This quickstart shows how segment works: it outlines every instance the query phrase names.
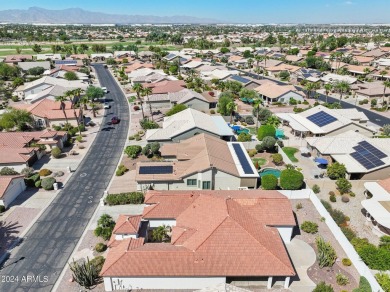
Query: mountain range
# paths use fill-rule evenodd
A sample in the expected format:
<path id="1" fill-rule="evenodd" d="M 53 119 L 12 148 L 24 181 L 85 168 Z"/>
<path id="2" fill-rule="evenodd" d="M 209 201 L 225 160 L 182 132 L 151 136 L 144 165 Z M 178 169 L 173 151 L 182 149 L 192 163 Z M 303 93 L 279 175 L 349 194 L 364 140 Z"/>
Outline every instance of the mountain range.
<path id="1" fill-rule="evenodd" d="M 170 16 L 138 15 L 112 14 L 88 11 L 78 8 L 72 8 L 60 10 L 52 10 L 36 7 L 31 7 L 26 10 L 16 9 L 0 11 L 0 22 L 15 23 L 28 23 L 51 24 L 175 24 L 197 24 L 220 23 L 220 21 L 213 19 L 195 17 L 182 15 Z"/>

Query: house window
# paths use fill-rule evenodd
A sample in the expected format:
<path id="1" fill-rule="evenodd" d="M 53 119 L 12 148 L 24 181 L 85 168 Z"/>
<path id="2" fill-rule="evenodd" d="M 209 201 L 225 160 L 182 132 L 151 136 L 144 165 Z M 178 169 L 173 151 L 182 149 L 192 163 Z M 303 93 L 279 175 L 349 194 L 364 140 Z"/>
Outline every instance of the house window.
<path id="1" fill-rule="evenodd" d="M 202 189 L 210 189 L 211 187 L 211 182 L 209 181 L 205 181 L 203 182 L 202 183 Z"/>
<path id="2" fill-rule="evenodd" d="M 197 186 L 197 180 L 195 179 L 187 179 L 187 186 Z"/>

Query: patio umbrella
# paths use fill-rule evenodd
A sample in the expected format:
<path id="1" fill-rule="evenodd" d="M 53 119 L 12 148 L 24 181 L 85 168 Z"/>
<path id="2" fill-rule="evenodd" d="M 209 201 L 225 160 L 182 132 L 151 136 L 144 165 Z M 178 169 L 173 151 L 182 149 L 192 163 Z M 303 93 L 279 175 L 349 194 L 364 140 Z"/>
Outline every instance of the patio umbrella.
<path id="1" fill-rule="evenodd" d="M 328 161 L 324 158 L 317 157 L 316 159 L 315 157 L 315 162 L 316 162 L 320 164 L 327 165 L 328 163 Z"/>

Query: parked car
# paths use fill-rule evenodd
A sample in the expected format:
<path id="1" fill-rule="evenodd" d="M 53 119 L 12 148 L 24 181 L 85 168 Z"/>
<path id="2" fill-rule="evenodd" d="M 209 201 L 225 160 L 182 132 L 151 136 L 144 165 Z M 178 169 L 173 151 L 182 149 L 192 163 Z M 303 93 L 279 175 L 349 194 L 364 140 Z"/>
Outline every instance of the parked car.
<path id="1" fill-rule="evenodd" d="M 111 105 L 109 103 L 105 102 L 103 108 L 106 109 L 110 109 L 111 107 Z"/>
<path id="2" fill-rule="evenodd" d="M 114 124 L 119 124 L 120 120 L 117 116 L 115 116 L 111 118 L 111 123 Z"/>

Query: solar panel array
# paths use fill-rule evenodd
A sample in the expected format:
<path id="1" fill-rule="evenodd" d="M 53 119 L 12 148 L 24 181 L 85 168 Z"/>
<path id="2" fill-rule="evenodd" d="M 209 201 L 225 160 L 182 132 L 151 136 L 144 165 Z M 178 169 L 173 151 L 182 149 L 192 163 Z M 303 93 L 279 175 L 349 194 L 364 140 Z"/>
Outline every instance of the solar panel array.
<path id="1" fill-rule="evenodd" d="M 356 150 L 351 155 L 354 159 L 364 167 L 367 169 L 371 169 L 386 164 L 380 159 L 388 157 L 387 156 L 387 155 L 375 147 L 370 144 L 366 141 L 361 141 L 363 142 L 359 142 L 357 146 L 356 146 L 352 148 Z"/>
<path id="2" fill-rule="evenodd" d="M 337 121 L 337 119 L 329 114 L 323 111 L 321 111 L 319 112 L 314 114 L 307 117 L 307 119 L 314 123 L 315 124 L 320 127 L 322 127 L 331 123 Z"/>
<path id="3" fill-rule="evenodd" d="M 240 144 L 234 143 L 232 145 L 237 156 L 240 162 L 245 174 L 254 174 L 253 170 L 245 154 L 242 149 Z"/>
<path id="4" fill-rule="evenodd" d="M 55 63 L 57 65 L 75 65 L 77 64 L 77 60 L 56 60 Z"/>
<path id="5" fill-rule="evenodd" d="M 173 166 L 141 166 L 139 169 L 139 174 L 169 174 L 173 173 Z"/>
<path id="6" fill-rule="evenodd" d="M 246 83 L 250 82 L 250 80 L 242 77 L 238 75 L 232 75 L 231 78 L 232 79 L 239 82 L 243 83 L 247 84 Z"/>
<path id="7" fill-rule="evenodd" d="M 167 59 L 171 59 L 177 56 L 174 54 L 168 54 L 165 58 Z"/>

